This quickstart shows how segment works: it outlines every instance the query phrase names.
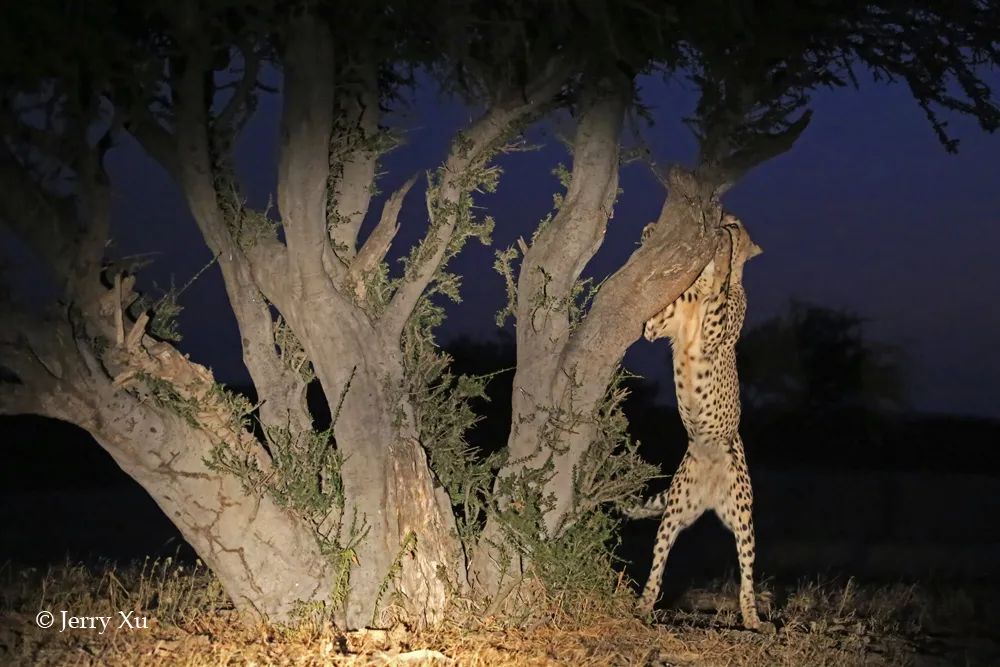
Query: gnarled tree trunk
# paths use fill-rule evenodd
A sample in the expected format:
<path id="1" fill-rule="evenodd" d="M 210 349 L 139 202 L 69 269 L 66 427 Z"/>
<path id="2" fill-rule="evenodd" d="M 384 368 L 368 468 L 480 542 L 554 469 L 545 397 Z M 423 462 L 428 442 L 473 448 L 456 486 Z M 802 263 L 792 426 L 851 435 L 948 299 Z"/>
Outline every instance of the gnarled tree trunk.
<path id="1" fill-rule="evenodd" d="M 96 276 L 77 275 L 76 301 L 70 309 L 54 308 L 47 316 L 7 308 L 0 332 L 0 362 L 18 375 L 19 384 L 5 386 L 0 396 L 0 414 L 29 413 L 73 423 L 88 431 L 130 477 L 138 481 L 216 575 L 241 611 L 277 620 L 287 619 L 299 600 L 327 601 L 334 587 L 333 570 L 321 549 L 312 526 L 266 497 L 248 493 L 237 478 L 210 468 L 207 464 L 221 441 L 237 442 L 267 470 L 268 455 L 232 416 L 207 369 L 194 363 L 171 346 L 144 335 L 145 317 L 134 323 L 124 312 L 135 294 L 130 292 L 131 280 L 117 280 L 110 291 L 100 286 Z"/>
<path id="2" fill-rule="evenodd" d="M 404 356 L 404 340 L 424 297 L 441 279 L 444 264 L 478 228 L 471 217 L 471 194 L 489 174 L 490 161 L 529 119 L 552 103 L 568 74 L 570 65 L 557 58 L 487 109 L 481 118 L 456 136 L 447 159 L 427 187 L 428 233 L 411 254 L 401 281 L 391 286 L 383 278 L 401 204 L 414 179 L 388 198 L 374 231 L 365 240 L 358 237 L 373 191 L 381 110 L 378 60 L 363 49 L 338 61 L 329 24 L 320 16 L 306 13 L 290 17 L 280 43 L 283 74 L 276 222 L 244 205 L 232 163 L 232 148 L 253 108 L 259 68 L 267 50 L 250 40 L 237 42 L 243 72 L 221 105 L 213 90 L 219 50 L 196 3 L 180 3 L 170 14 L 171 39 L 177 48 L 163 57 L 169 95 L 158 98 L 168 122 L 108 84 L 106 97 L 128 105 L 116 111 L 110 127 L 128 130 L 179 184 L 204 240 L 217 258 L 241 337 L 243 357 L 261 403 L 255 415 L 267 437 L 260 443 L 207 371 L 148 333 L 148 314 L 130 316 L 131 282 L 120 277 L 107 295 L 100 286 L 107 232 L 108 186 L 100 163 L 104 148 L 76 140 L 73 154 L 55 156 L 68 166 L 86 164 L 73 196 L 66 199 L 33 184 L 23 160 L 5 152 L 3 166 L 25 183 L 27 196 L 2 215 L 47 258 L 72 309 L 56 317 L 79 375 L 72 378 L 17 359 L 38 356 L 40 324 L 27 319 L 4 340 L 13 354 L 0 360 L 21 382 L 5 387 L 5 410 L 44 413 L 79 424 L 110 450 L 123 469 L 147 489 L 217 575 L 241 607 L 285 619 L 296 600 L 345 603 L 337 618 L 348 629 L 381 622 L 395 592 L 394 612 L 417 624 L 439 620 L 449 589 L 466 587 L 466 567 L 448 494 L 435 482 L 419 433 Z M 282 510 L 266 483 L 278 462 L 317 436 L 304 400 L 309 372 L 314 372 L 326 394 L 340 469 L 322 471 L 321 484 L 342 489 L 343 502 L 318 519 L 289 504 Z M 325 557 L 332 550 L 352 563 L 347 590 L 338 568 Z M 73 120 L 82 138 L 100 103 Z M 42 214 L 57 238 L 35 235 Z M 57 414 L 48 408 L 64 399 L 74 409 Z M 217 470 L 219 455 L 242 480 Z"/>
<path id="3" fill-rule="evenodd" d="M 695 173 L 674 167 L 667 176 L 669 194 L 651 233 L 626 263 L 603 283 L 586 313 L 574 313 L 573 291 L 586 265 L 601 246 L 617 195 L 620 133 L 631 91 L 631 81 L 606 77 L 593 83 L 580 103 L 569 187 L 556 215 L 529 244 L 523 244 L 513 309 L 517 325 L 517 369 L 513 385 L 513 409 L 507 466 L 500 471 L 501 478 L 522 476 L 549 463 L 552 468 L 538 492 L 555 500 L 552 508 L 545 514 L 542 529 L 547 538 L 556 538 L 574 521 L 582 507 L 591 507 L 586 490 L 574 488 L 574 474 L 597 435 L 596 415 L 626 349 L 641 335 L 643 322 L 679 296 L 695 279 L 714 251 L 713 227 L 722 218 L 714 183 L 701 181 Z M 477 552 L 473 569 L 484 587 L 499 595 L 508 590 L 497 577 L 497 551 L 488 545 L 503 535 L 500 519 L 493 516 L 486 528 L 487 539 Z"/>

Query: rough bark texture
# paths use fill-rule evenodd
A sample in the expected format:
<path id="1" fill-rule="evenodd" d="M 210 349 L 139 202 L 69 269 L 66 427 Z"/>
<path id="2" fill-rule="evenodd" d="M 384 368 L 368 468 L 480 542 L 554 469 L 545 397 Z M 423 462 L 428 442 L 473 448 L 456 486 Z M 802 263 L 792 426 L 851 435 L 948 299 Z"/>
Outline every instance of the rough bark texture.
<path id="1" fill-rule="evenodd" d="M 714 230 L 722 216 L 716 193 L 719 188 L 691 172 L 675 167 L 666 177 L 669 193 L 651 234 L 622 267 L 606 280 L 580 321 L 572 321 L 567 305 L 579 277 L 602 243 L 617 192 L 620 133 L 631 89 L 628 81 L 603 80 L 592 87 L 580 105 L 569 188 L 555 218 L 545 226 L 530 245 L 523 244 L 514 308 L 517 330 L 517 369 L 514 381 L 512 429 L 509 439 L 509 463 L 499 474 L 508 477 L 553 461 L 552 474 L 541 492 L 556 499 L 554 508 L 544 516 L 544 532 L 554 538 L 573 521 L 577 500 L 573 486 L 574 469 L 597 435 L 592 418 L 627 348 L 641 336 L 643 322 L 675 299 L 692 283 L 711 256 L 716 242 Z M 486 546 L 477 551 L 473 569 L 482 586 L 495 593 L 501 588 L 495 565 L 496 551 Z M 494 540 L 502 533 L 497 519 L 490 519 L 485 536 Z"/>
<path id="2" fill-rule="evenodd" d="M 128 130 L 178 183 L 208 248 L 215 254 L 239 328 L 243 357 L 261 402 L 256 416 L 269 440 L 260 442 L 233 411 L 207 371 L 148 334 L 149 314 L 128 316 L 134 278 L 118 273 L 109 291 L 100 276 L 107 236 L 109 190 L 100 163 L 103 149 L 88 151 L 86 141 L 74 144 L 82 153 L 62 156 L 65 165 L 83 165 L 78 191 L 64 198 L 34 187 L 23 163 L 9 151 L 0 151 L 0 175 L 28 195 L 0 201 L 0 217 L 31 244 L 49 264 L 69 304 L 43 321 L 24 315 L 4 333 L 1 363 L 19 379 L 2 387 L 5 412 L 34 412 L 70 421 L 86 428 L 153 497 L 222 581 L 239 606 L 284 619 L 296 600 L 330 601 L 335 583 L 320 545 L 326 535 L 342 548 L 355 536 L 350 586 L 339 620 L 350 628 L 386 621 L 386 610 L 417 624 L 439 620 L 451 586 L 464 586 L 466 570 L 449 497 L 436 483 L 414 420 L 402 341 L 421 300 L 441 276 L 441 268 L 470 232 L 469 202 L 492 158 L 524 123 L 553 102 L 570 70 L 559 58 L 490 107 L 456 139 L 428 194 L 429 230 L 409 262 L 404 280 L 389 294 L 367 287 L 391 248 L 403 199 L 414 180 L 389 197 L 375 231 L 365 240 L 357 236 L 370 204 L 378 154 L 380 64 L 367 52 L 337 53 L 328 24 L 307 12 L 290 18 L 281 40 L 283 76 L 277 204 L 282 236 L 261 213 L 245 208 L 232 165 L 232 146 L 252 109 L 261 58 L 253 44 L 237 43 L 244 71 L 220 109 L 215 106 L 218 49 L 196 3 L 179 3 L 169 16 L 177 52 L 165 56 L 167 122 L 130 100 L 110 124 Z M 279 326 L 290 335 L 327 393 L 345 505 L 318 526 L 278 507 L 266 493 L 245 494 L 236 478 L 210 470 L 206 463 L 215 448 L 248 458 L 265 474 L 275 470 L 277 447 L 295 447 L 316 435 L 304 398 L 309 376 L 282 351 Z M 54 322 L 57 339 L 42 333 Z"/>
<path id="3" fill-rule="evenodd" d="M 129 476 L 142 486 L 216 574 L 240 610 L 275 619 L 287 619 L 299 600 L 327 600 L 333 589 L 332 571 L 311 527 L 266 498 L 246 493 L 237 478 L 211 470 L 205 463 L 219 442 L 240 442 L 266 466 L 268 460 L 253 437 L 233 423 L 229 409 L 220 399 L 210 372 L 168 345 L 144 335 L 145 316 L 134 322 L 122 311 L 133 297 L 130 280 L 116 279 L 110 291 L 93 282 L 74 292 L 78 299 L 70 309 L 55 309 L 47 317 L 8 308 L 0 336 L 0 362 L 19 376 L 20 384 L 5 386 L 0 406 L 3 414 L 30 413 L 73 423 L 87 430 Z M 169 400 L 155 388 L 172 387 Z"/>
<path id="4" fill-rule="evenodd" d="M 398 335 L 386 335 L 374 316 L 363 287 L 364 273 L 382 261 L 391 240 L 378 235 L 359 247 L 357 235 L 370 198 L 375 156 L 367 142 L 376 128 L 377 94 L 363 84 L 355 102 L 352 95 L 345 104 L 356 112 L 335 120 L 335 64 L 329 33 L 322 23 L 306 17 L 293 22 L 284 59 L 284 96 L 277 204 L 285 234 L 285 244 L 265 237 L 248 249 L 237 245 L 218 206 L 204 107 L 182 104 L 179 124 L 182 152 L 188 147 L 179 178 L 208 244 L 217 251 L 243 338 L 245 356 L 262 399 L 272 406 L 276 425 L 288 420 L 296 426 L 305 384 L 283 367 L 275 352 L 269 303 L 277 308 L 295 334 L 325 390 L 331 413 L 335 415 L 334 436 L 343 464 L 340 471 L 346 503 L 340 525 L 349 527 L 354 520 L 365 536 L 358 546 L 343 621 L 352 628 L 371 624 L 379 606 L 386 607 L 390 594 L 378 599 L 383 589 L 404 594 L 404 613 L 416 620 L 436 621 L 443 608 L 445 585 L 438 575 L 439 568 L 456 577 L 459 551 L 450 506 L 435 485 L 423 450 L 407 419 Z M 394 228 L 404 190 L 387 205 L 386 223 Z M 191 74 L 192 96 L 199 77 Z M 359 252 L 366 266 L 354 266 Z M 344 135 L 331 135 L 337 127 Z"/>

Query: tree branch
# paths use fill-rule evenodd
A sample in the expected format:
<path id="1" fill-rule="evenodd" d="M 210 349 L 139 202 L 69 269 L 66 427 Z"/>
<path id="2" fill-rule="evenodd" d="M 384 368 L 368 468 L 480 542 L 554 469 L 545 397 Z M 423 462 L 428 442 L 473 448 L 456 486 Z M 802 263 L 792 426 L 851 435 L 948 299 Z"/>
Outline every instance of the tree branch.
<path id="1" fill-rule="evenodd" d="M 243 73 L 235 87 L 232 95 L 223 108 L 216 117 L 213 124 L 217 132 L 224 133 L 230 139 L 238 135 L 250 113 L 252 97 L 257 87 L 257 81 L 261 63 L 260 54 L 255 51 L 252 44 L 240 43 L 239 49 L 243 59 Z"/>
<path id="2" fill-rule="evenodd" d="M 366 61 L 357 68 L 360 74 L 356 94 L 345 96 L 341 112 L 342 121 L 337 123 L 337 130 L 331 138 L 332 192 L 333 200 L 328 223 L 330 236 L 337 253 L 349 264 L 357 251 L 358 233 L 369 208 L 379 152 L 375 144 L 380 116 L 377 75 L 373 61 Z"/>
<path id="3" fill-rule="evenodd" d="M 525 253 L 518 281 L 518 302 L 519 342 L 525 342 L 529 332 L 539 333 L 538 339 L 556 341 L 568 328 L 568 312 L 564 307 L 554 321 L 552 308 L 544 308 L 543 316 L 548 326 L 535 322 L 537 295 L 542 288 L 556 299 L 570 298 L 575 283 L 602 243 L 617 194 L 620 138 L 625 110 L 631 95 L 631 82 L 623 79 L 618 81 L 601 80 L 585 97 L 581 104 L 579 121 L 573 146 L 573 165 L 569 187 L 554 219 L 541 230 L 531 247 Z"/>
<path id="4" fill-rule="evenodd" d="M 148 109 L 133 111 L 132 116 L 124 119 L 122 127 L 136 139 L 145 152 L 164 168 L 171 177 L 179 180 L 181 163 L 178 155 L 177 138 L 157 121 Z"/>
<path id="5" fill-rule="evenodd" d="M 782 129 L 774 132 L 762 131 L 751 132 L 749 137 L 744 140 L 741 146 L 725 155 L 703 156 L 697 168 L 699 179 L 706 183 L 712 183 L 719 194 L 725 191 L 752 169 L 790 150 L 812 119 L 812 110 L 806 110 L 794 121 L 790 122 Z"/>
<path id="6" fill-rule="evenodd" d="M 617 363 L 629 345 L 641 336 L 643 323 L 668 305 L 690 286 L 713 255 L 719 239 L 717 228 L 723 212 L 715 194 L 715 184 L 699 181 L 697 175 L 675 166 L 668 173 L 669 192 L 659 217 L 648 238 L 630 257 L 623 266 L 604 282 L 585 318 L 574 334 L 565 354 L 563 367 L 567 369 L 592 369 L 601 378 L 588 378 L 585 386 L 603 392 Z"/>
<path id="7" fill-rule="evenodd" d="M 384 259 L 399 228 L 398 217 L 405 197 L 417 180 L 417 174 L 409 179 L 385 201 L 380 219 L 375 228 L 364 243 L 350 267 L 351 281 L 354 285 L 355 294 L 362 303 L 366 299 L 365 282 L 367 275 L 377 267 Z"/>
<path id="8" fill-rule="evenodd" d="M 0 180 L 5 186 L 4 194 L 0 199 L 0 219 L 40 257 L 47 263 L 61 285 L 69 279 L 79 230 L 74 223 L 75 212 L 72 197 L 60 197 L 46 191 L 32 178 L 23 164 L 13 155 L 4 141 L 0 141 Z"/>
<path id="9" fill-rule="evenodd" d="M 111 195 L 109 181 L 103 167 L 103 155 L 109 143 L 109 135 L 100 141 L 95 153 L 80 158 L 78 172 L 78 203 L 80 214 L 86 224 L 78 234 L 76 255 L 73 260 L 69 289 L 74 299 L 85 307 L 96 300 L 100 288 L 100 275 L 103 268 L 105 250 L 109 237 L 111 221 Z"/>
<path id="10" fill-rule="evenodd" d="M 462 198 L 468 196 L 477 183 L 473 182 L 479 170 L 485 167 L 511 132 L 548 107 L 560 92 L 571 70 L 569 62 L 565 58 L 557 57 L 550 61 L 539 75 L 524 90 L 494 105 L 467 130 L 459 133 L 453 142 L 449 155 L 440 173 L 436 206 L 440 219 L 430 221 L 430 227 L 419 248 L 423 252 L 418 254 L 388 306 L 385 319 L 392 335 L 401 333 L 415 306 L 441 267 L 456 228 Z"/>
<path id="11" fill-rule="evenodd" d="M 307 15 L 293 20 L 290 26 L 284 58 L 284 107 L 280 125 L 281 143 L 278 174 L 278 202 L 293 268 L 306 294 L 328 294 L 331 290 L 330 280 L 324 267 L 323 256 L 330 252 L 326 212 L 329 169 L 329 146 L 334 106 L 334 60 L 332 40 L 328 27 L 314 16 Z"/>
<path id="12" fill-rule="evenodd" d="M 298 373 L 286 367 L 278 356 L 275 346 L 273 317 L 269 305 L 261 295 L 263 289 L 272 297 L 288 292 L 288 250 L 277 239 L 257 238 L 248 249 L 242 248 L 233 235 L 227 215 L 243 215 L 240 211 L 226 213 L 220 207 L 211 149 L 210 122 L 204 91 L 205 79 L 213 74 L 194 6 L 188 5 L 182 20 L 182 34 L 187 60 L 178 81 L 175 108 L 179 162 L 178 180 L 205 241 L 211 251 L 218 255 L 227 295 L 240 329 L 243 357 L 262 402 L 260 419 L 265 425 L 290 428 L 293 432 L 311 430 L 312 424 L 305 402 L 305 383 Z M 229 156 L 219 156 L 224 162 Z"/>
<path id="13" fill-rule="evenodd" d="M 205 45 L 197 41 L 188 41 L 186 45 L 187 60 L 177 83 L 175 110 L 179 170 L 176 175 L 194 218 L 206 242 L 213 253 L 227 259 L 236 253 L 236 246 L 219 206 L 209 132 L 210 122 L 204 91 L 204 80 L 211 72 Z"/>
<path id="14" fill-rule="evenodd" d="M 283 301 L 289 293 L 289 283 L 287 279 L 289 270 L 289 259 L 286 246 L 276 239 L 272 238 L 261 238 L 254 241 L 253 245 L 243 250 L 253 282 L 267 300 L 277 305 L 281 309 Z"/>

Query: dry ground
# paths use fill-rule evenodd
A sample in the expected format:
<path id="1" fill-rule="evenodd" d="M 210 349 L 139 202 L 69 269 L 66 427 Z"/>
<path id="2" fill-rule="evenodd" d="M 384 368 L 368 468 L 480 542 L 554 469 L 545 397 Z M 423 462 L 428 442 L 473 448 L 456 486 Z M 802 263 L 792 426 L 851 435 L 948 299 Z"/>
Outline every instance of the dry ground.
<path id="1" fill-rule="evenodd" d="M 0 565 L 0 664 L 61 665 L 470 665 L 738 665 L 766 667 L 789 665 L 1000 665 L 1000 647 L 995 636 L 1000 626 L 995 592 L 984 587 L 933 589 L 909 585 L 859 586 L 853 581 L 808 582 L 789 587 L 763 586 L 762 609 L 779 630 L 774 636 L 739 630 L 732 587 L 726 584 L 713 591 L 690 591 L 651 627 L 629 616 L 626 595 L 607 600 L 553 599 L 546 610 L 505 620 L 477 617 L 473 611 L 456 609 L 456 617 L 475 620 L 414 634 L 402 628 L 343 634 L 308 610 L 294 626 L 246 625 L 240 622 L 213 577 L 202 568 L 178 565 L 166 558 L 125 568 L 66 565 L 43 572 Z M 58 633 L 60 610 L 79 616 L 113 616 L 107 630 L 73 629 Z M 115 628 L 120 609 L 148 619 L 148 629 Z M 39 629 L 34 619 L 41 609 L 56 613 L 55 627 Z"/>

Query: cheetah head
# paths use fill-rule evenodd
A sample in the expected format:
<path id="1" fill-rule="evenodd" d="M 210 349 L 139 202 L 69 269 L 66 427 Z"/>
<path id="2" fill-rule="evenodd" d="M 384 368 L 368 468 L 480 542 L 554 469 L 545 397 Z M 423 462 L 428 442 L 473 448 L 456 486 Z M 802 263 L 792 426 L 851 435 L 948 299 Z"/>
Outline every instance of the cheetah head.
<path id="1" fill-rule="evenodd" d="M 761 248 L 753 241 L 743 223 L 736 217 L 730 214 L 724 215 L 722 227 L 731 234 L 732 245 L 731 268 L 732 274 L 731 280 L 736 283 L 742 282 L 743 268 L 745 263 L 763 252 Z"/>

